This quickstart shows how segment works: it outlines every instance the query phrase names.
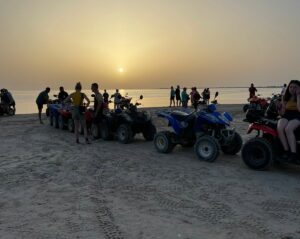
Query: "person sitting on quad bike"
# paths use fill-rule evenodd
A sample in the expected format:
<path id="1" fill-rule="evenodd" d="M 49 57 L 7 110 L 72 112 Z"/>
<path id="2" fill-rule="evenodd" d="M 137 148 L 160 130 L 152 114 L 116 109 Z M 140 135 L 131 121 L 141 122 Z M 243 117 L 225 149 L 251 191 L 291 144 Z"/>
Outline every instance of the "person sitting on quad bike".
<path id="1" fill-rule="evenodd" d="M 283 157 L 292 161 L 297 160 L 296 147 L 296 143 L 297 144 L 294 132 L 300 125 L 300 81 L 296 80 L 292 80 L 289 84 L 284 95 L 283 95 L 281 112 L 282 118 L 278 121 L 277 128 L 278 134 L 285 151 Z"/>
<path id="2" fill-rule="evenodd" d="M 89 98 L 85 94 L 81 92 L 82 88 L 82 86 L 80 82 L 78 82 L 75 87 L 75 92 L 71 93 L 64 101 L 65 103 L 71 100 L 73 105 L 72 110 L 72 117 L 74 121 L 75 127 L 75 131 L 76 143 L 79 144 L 79 128 L 80 122 L 84 129 L 84 134 L 85 140 L 87 144 L 91 144 L 88 138 L 86 122 L 85 121 L 85 116 L 86 108 L 89 106 L 90 102 Z M 84 100 L 86 100 L 86 105 L 84 105 Z"/>
<path id="3" fill-rule="evenodd" d="M 60 93 L 59 91 L 58 98 L 58 99 L 61 103 L 62 102 L 68 97 L 68 93 L 63 89 L 65 88 L 61 86 L 59 89 Z"/>
<path id="4" fill-rule="evenodd" d="M 48 95 L 50 91 L 50 87 L 47 87 L 46 89 L 39 94 L 36 100 L 36 102 L 38 109 L 38 113 L 39 119 L 41 124 L 43 124 L 43 122 L 41 118 L 42 108 L 43 110 L 43 105 L 48 103 L 49 99 L 49 95 Z"/>
<path id="5" fill-rule="evenodd" d="M 5 110 L 3 111 L 9 112 L 11 107 L 12 107 L 12 113 L 14 114 L 16 109 L 15 108 L 15 101 L 11 93 L 6 89 L 1 89 L 0 95 L 1 97 L 1 102 L 2 106 Z"/>
<path id="6" fill-rule="evenodd" d="M 99 87 L 97 83 L 93 83 L 91 86 L 91 89 L 94 94 L 95 94 L 94 99 L 94 117 L 93 115 L 94 121 L 98 121 L 100 120 L 103 113 L 103 104 L 104 102 L 102 94 L 99 91 Z"/>

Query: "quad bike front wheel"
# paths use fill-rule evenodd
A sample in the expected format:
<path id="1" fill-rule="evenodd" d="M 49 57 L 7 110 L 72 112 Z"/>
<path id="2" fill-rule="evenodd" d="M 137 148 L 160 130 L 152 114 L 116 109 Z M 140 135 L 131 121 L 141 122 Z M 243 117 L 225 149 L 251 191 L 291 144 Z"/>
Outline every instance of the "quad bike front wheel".
<path id="1" fill-rule="evenodd" d="M 153 140 L 156 133 L 156 129 L 155 124 L 154 126 L 152 122 L 151 124 L 150 124 L 146 126 L 145 127 L 142 132 L 145 139 L 145 140 L 150 141 L 152 141 Z"/>
<path id="2" fill-rule="evenodd" d="M 130 125 L 126 124 L 122 124 L 118 127 L 117 132 L 117 137 L 119 142 L 125 144 L 129 143 L 132 139 L 133 137 L 133 133 Z"/>
<path id="3" fill-rule="evenodd" d="M 215 161 L 219 154 L 219 144 L 217 140 L 213 137 L 208 135 L 205 135 L 198 138 L 194 146 L 194 150 L 199 160 L 203 161 L 211 162 Z"/>
<path id="4" fill-rule="evenodd" d="M 168 131 L 163 131 L 158 133 L 157 133 L 154 138 L 154 145 L 157 151 L 161 153 L 170 153 L 173 149 L 175 146 L 175 145 L 172 141 L 172 133 Z"/>
<path id="5" fill-rule="evenodd" d="M 236 131 L 234 134 L 233 140 L 227 145 L 221 146 L 223 153 L 231 155 L 235 155 L 236 154 L 241 150 L 243 142 L 241 137 Z"/>
<path id="6" fill-rule="evenodd" d="M 245 143 L 242 149 L 242 158 L 245 164 L 252 169 L 259 170 L 266 170 L 270 168 L 273 163 L 273 159 L 274 157 L 271 143 L 266 139 L 257 137 L 257 138 L 250 139 L 249 141 Z"/>

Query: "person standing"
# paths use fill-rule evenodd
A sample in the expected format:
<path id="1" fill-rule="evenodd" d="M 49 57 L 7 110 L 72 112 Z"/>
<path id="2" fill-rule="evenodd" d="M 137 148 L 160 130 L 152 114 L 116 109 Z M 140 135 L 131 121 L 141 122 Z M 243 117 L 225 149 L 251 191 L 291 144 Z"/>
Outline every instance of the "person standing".
<path id="1" fill-rule="evenodd" d="M 257 89 L 255 88 L 253 83 L 251 83 L 251 85 L 249 89 L 249 97 L 250 99 L 254 97 L 256 92 L 257 92 Z"/>
<path id="2" fill-rule="evenodd" d="M 75 131 L 76 143 L 80 144 L 79 139 L 79 124 L 80 126 L 80 123 L 84 130 L 84 134 L 85 140 L 87 144 L 90 144 L 88 137 L 86 124 L 85 117 L 86 108 L 89 106 L 90 102 L 89 98 L 83 93 L 81 92 L 82 88 L 82 86 L 80 82 L 78 82 L 75 87 L 75 92 L 71 93 L 63 102 L 67 102 L 71 100 L 73 105 L 72 110 L 72 117 L 74 121 L 75 127 Z M 86 106 L 84 106 L 84 100 L 86 100 Z"/>
<path id="3" fill-rule="evenodd" d="M 94 94 L 95 94 L 94 101 L 94 117 L 95 121 L 99 121 L 99 119 L 101 119 L 103 111 L 103 104 L 104 102 L 103 97 L 99 91 L 99 87 L 97 83 L 93 83 L 91 86 L 91 89 Z"/>
<path id="4" fill-rule="evenodd" d="M 65 88 L 61 86 L 59 89 L 60 93 L 59 91 L 58 98 L 61 103 L 62 102 L 68 97 L 68 93 L 63 89 Z"/>
<path id="5" fill-rule="evenodd" d="M 186 91 L 188 90 L 186 89 L 188 88 L 184 87 L 182 93 L 181 91 L 181 96 L 182 106 L 183 108 L 187 108 L 189 99 L 189 96 Z"/>
<path id="6" fill-rule="evenodd" d="M 207 102 L 205 103 L 208 105 L 210 101 L 210 92 L 209 88 L 207 88 L 206 93 Z"/>
<path id="7" fill-rule="evenodd" d="M 108 104 L 108 103 L 109 99 L 108 101 L 109 97 L 109 94 L 108 94 L 106 89 L 105 88 L 103 95 L 103 97 L 104 103 Z"/>
<path id="8" fill-rule="evenodd" d="M 180 87 L 178 84 L 177 87 L 175 91 L 176 99 L 176 105 L 177 107 L 181 105 L 181 100 Z"/>
<path id="9" fill-rule="evenodd" d="M 114 109 L 118 108 L 119 105 L 121 101 L 122 97 L 120 93 L 119 94 L 119 89 L 116 89 L 116 91 L 112 96 L 111 94 L 111 98 L 114 98 Z"/>
<path id="10" fill-rule="evenodd" d="M 175 97 L 175 91 L 173 86 L 171 86 L 170 95 L 170 107 L 172 106 L 172 102 L 174 107 L 175 107 L 175 99 L 174 101 Z"/>
<path id="11" fill-rule="evenodd" d="M 48 86 L 44 91 L 40 92 L 36 100 L 36 102 L 38 109 L 38 113 L 39 119 L 41 124 L 43 124 L 43 122 L 41 118 L 42 108 L 43 110 L 43 105 L 48 103 L 49 99 L 49 95 L 50 89 Z"/>

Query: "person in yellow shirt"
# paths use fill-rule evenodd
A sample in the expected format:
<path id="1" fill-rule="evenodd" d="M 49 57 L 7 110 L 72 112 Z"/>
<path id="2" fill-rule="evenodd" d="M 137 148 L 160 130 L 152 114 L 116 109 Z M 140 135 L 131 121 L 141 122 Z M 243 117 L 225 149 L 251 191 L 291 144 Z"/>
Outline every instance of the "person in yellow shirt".
<path id="1" fill-rule="evenodd" d="M 81 92 L 82 88 L 82 86 L 80 82 L 78 82 L 75 87 L 75 92 L 71 93 L 64 101 L 65 102 L 71 101 L 73 106 L 72 109 L 72 117 L 74 121 L 76 142 L 77 143 L 79 144 L 79 127 L 80 123 L 81 125 L 84 129 L 84 136 L 87 144 L 91 144 L 88 138 L 86 122 L 85 121 L 85 112 L 87 107 L 89 106 L 90 102 L 89 98 L 85 94 Z M 84 105 L 84 100 L 86 101 L 86 105 Z"/>
<path id="2" fill-rule="evenodd" d="M 295 135 L 294 131 L 300 126 L 300 81 L 296 80 L 292 80 L 287 87 L 285 92 L 282 98 L 281 118 L 278 122 L 277 127 L 278 134 L 281 142 L 284 148 L 285 154 L 282 156 L 290 160 L 298 160 L 296 152 L 297 148 L 297 144 Z"/>

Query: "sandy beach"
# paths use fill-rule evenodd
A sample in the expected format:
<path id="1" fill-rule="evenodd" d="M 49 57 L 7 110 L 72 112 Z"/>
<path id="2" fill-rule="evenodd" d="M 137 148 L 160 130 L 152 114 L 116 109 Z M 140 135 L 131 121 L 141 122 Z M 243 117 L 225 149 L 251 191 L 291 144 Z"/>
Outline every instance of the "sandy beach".
<path id="1" fill-rule="evenodd" d="M 40 125 L 35 114 L 0 118 L 0 238 L 7 239 L 20 238 L 33 239 L 37 238 L 48 239 L 78 238 L 129 239 L 229 239 L 237 238 L 250 239 L 258 238 L 269 239 L 300 239 L 300 168 L 296 166 L 279 165 L 266 172 L 249 170 L 243 163 L 240 155 L 228 156 L 221 153 L 218 159 L 213 164 L 199 161 L 191 148 L 184 148 L 177 146 L 171 154 L 160 154 L 156 152 L 152 142 L 145 142 L 139 134 L 131 144 L 123 145 L 114 141 L 109 142 L 100 140 L 93 141 L 91 145 L 76 145 L 74 135 L 66 131 L 51 128 L 46 120 L 44 125 Z M 246 135 L 247 123 L 243 122 L 242 105 L 221 105 L 217 107 L 221 111 L 226 110 L 232 114 L 235 120 L 234 125 L 245 141 L 251 136 Z M 167 124 L 163 119 L 158 119 L 155 115 L 156 108 L 150 108 L 158 131 L 166 128 Z"/>

